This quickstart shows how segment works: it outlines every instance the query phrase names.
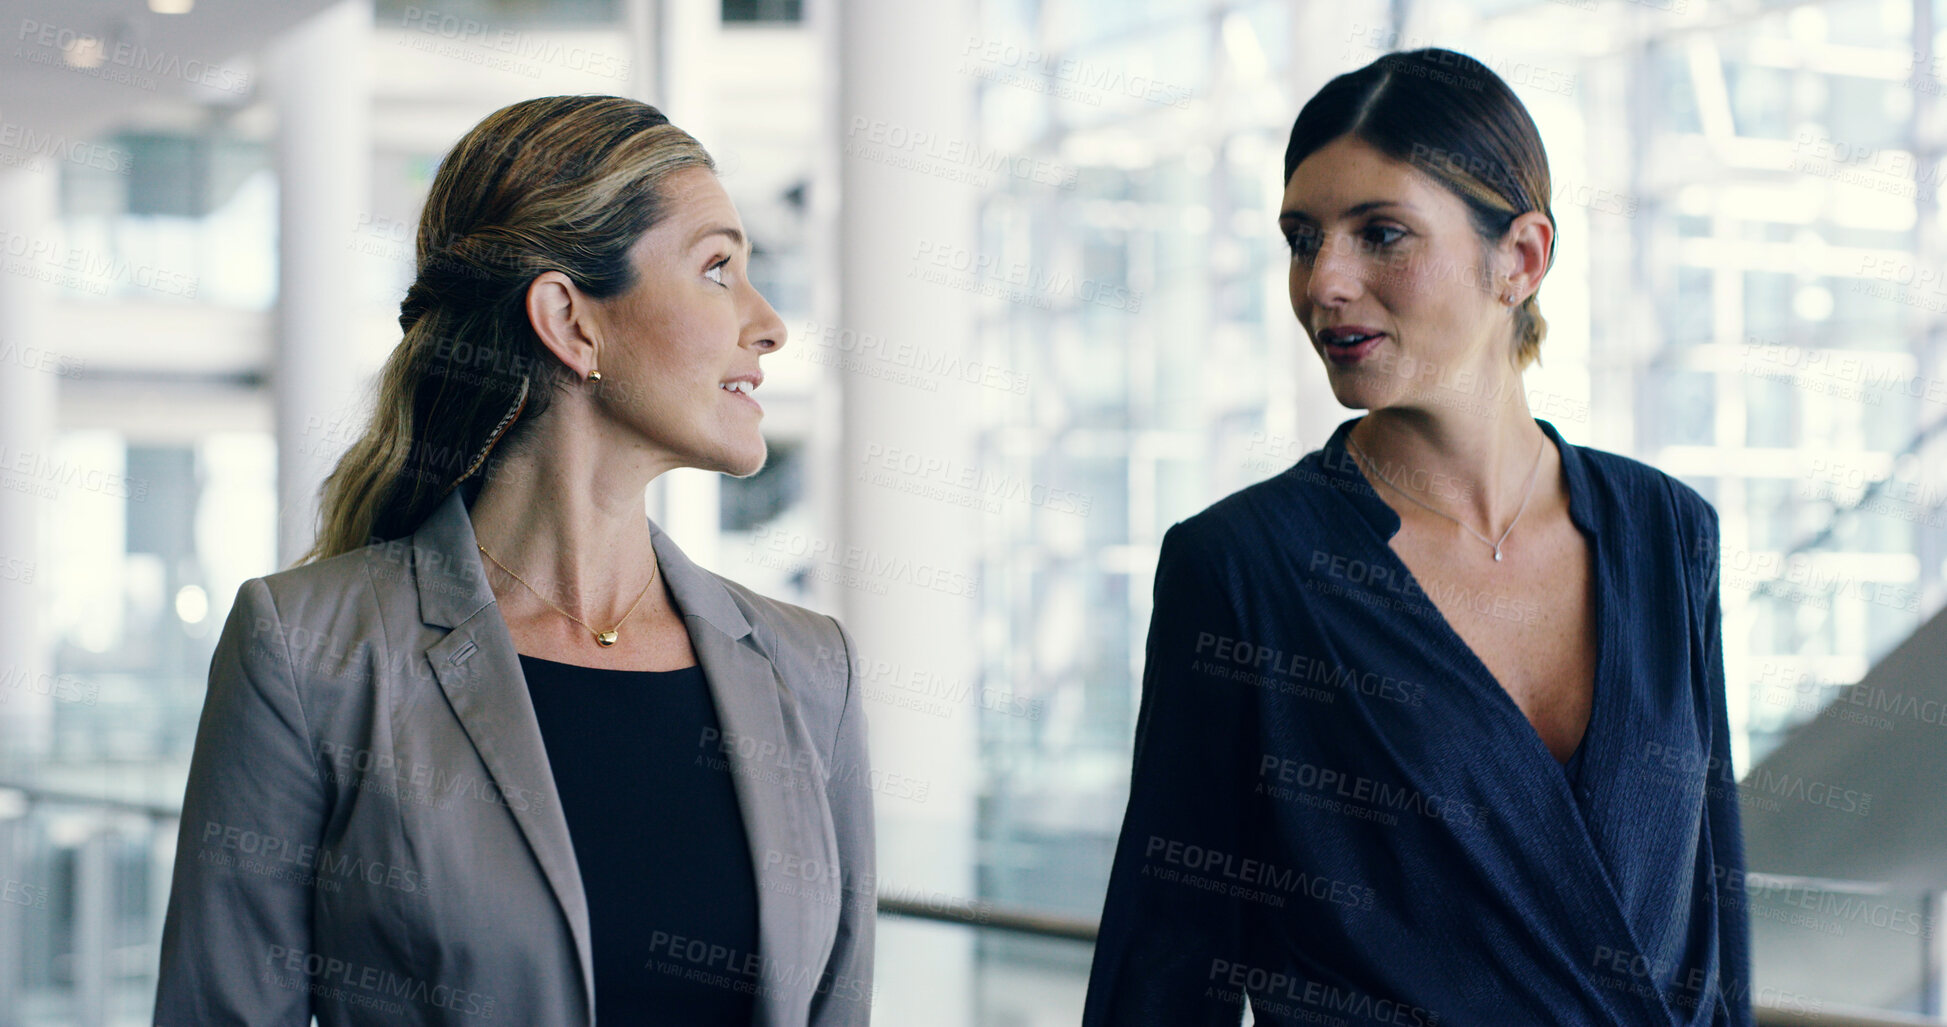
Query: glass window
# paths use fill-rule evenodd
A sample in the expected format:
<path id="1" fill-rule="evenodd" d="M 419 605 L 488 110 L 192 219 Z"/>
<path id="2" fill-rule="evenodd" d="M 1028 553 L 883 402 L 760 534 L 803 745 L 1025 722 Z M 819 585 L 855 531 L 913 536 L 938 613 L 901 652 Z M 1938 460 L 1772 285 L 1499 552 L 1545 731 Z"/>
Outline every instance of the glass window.
<path id="1" fill-rule="evenodd" d="M 776 22 L 798 22 L 803 19 L 802 0 L 723 0 L 721 7 L 721 18 L 725 23 Z"/>

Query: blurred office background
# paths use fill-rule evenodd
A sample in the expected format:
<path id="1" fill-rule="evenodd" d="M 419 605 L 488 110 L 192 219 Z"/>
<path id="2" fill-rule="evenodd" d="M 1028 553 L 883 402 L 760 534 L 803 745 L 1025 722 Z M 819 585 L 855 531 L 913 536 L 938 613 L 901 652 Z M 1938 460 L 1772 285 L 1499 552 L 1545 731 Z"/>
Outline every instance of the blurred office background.
<path id="1" fill-rule="evenodd" d="M 1095 918 L 1124 804 L 1156 545 L 1167 526 L 1314 450 L 1343 418 L 1289 308 L 1277 211 L 1282 146 L 1298 107 L 1326 80 L 1391 50 L 1438 44 L 1475 54 L 1509 81 L 1537 119 L 1553 165 L 1560 251 L 1540 296 L 1551 331 L 1527 384 L 1530 408 L 1574 441 L 1640 458 L 1695 486 L 1722 515 L 1725 664 L 1750 849 L 1757 997 L 1767 1023 L 1947 1023 L 1947 944 L 1933 928 L 1947 882 L 1947 684 L 1943 684 L 1947 480 L 1935 431 L 1947 409 L 1941 32 L 1947 5 L 1936 0 L 937 0 L 6 0 L 0 96 L 0 1027 L 147 1023 L 182 786 L 213 645 L 241 581 L 285 567 L 308 545 L 318 483 L 365 422 L 371 376 L 393 344 L 423 194 L 446 147 L 492 109 L 539 94 L 616 92 L 655 102 L 713 152 L 757 248 L 752 274 L 792 331 L 765 367 L 769 467 L 747 480 L 678 472 L 652 486 L 645 507 L 706 567 L 845 619 L 865 659 L 881 837 L 878 1021 L 891 1025 L 1038 1027 L 1078 1022 Z"/>

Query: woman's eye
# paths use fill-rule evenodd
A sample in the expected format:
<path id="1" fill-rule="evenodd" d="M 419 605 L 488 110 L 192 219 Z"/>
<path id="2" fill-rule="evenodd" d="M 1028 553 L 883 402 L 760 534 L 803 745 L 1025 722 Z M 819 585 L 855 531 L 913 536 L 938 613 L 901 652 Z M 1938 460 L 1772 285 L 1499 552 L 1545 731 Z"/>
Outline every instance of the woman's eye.
<path id="1" fill-rule="evenodd" d="M 1374 225 L 1367 228 L 1365 234 L 1365 240 L 1372 245 L 1381 247 L 1390 245 L 1405 234 L 1404 230 L 1393 226 Z"/>
<path id="2" fill-rule="evenodd" d="M 724 257 L 706 270 L 705 276 L 720 285 L 726 285 L 723 278 L 724 269 L 730 261 L 730 257 Z"/>
<path id="3" fill-rule="evenodd" d="M 1286 235 L 1285 239 L 1294 258 L 1309 259 L 1315 252 L 1317 248 L 1317 234 L 1314 230 L 1306 229 L 1302 229 Z"/>

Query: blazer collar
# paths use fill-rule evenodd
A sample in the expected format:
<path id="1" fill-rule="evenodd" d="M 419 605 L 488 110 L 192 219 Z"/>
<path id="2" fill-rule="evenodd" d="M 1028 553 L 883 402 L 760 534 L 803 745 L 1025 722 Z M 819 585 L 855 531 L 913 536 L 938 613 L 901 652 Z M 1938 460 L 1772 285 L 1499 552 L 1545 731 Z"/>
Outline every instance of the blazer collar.
<path id="1" fill-rule="evenodd" d="M 1315 472 L 1321 474 L 1356 508 L 1363 513 L 1383 540 L 1390 540 L 1400 528 L 1399 516 L 1374 490 L 1347 447 L 1346 440 L 1352 428 L 1363 416 L 1344 420 L 1317 453 Z M 1588 456 L 1583 447 L 1566 442 L 1552 423 L 1536 417 L 1535 422 L 1558 449 L 1570 496 L 1570 515 L 1572 522 L 1592 537 L 1600 537 L 1602 515 L 1596 504 Z"/>

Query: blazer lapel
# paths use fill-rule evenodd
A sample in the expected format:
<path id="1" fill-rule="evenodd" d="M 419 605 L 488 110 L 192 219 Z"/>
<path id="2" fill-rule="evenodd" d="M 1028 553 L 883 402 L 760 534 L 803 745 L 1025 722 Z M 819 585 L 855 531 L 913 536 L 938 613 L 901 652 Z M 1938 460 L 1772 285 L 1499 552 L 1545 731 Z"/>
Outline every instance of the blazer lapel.
<path id="1" fill-rule="evenodd" d="M 516 821 L 568 920 L 582 977 L 584 1002 L 592 1020 L 594 988 L 586 898 L 564 816 L 515 647 L 483 572 L 468 512 L 456 490 L 413 534 L 413 566 L 422 620 L 429 625 L 453 629 L 425 651 L 434 673 L 484 765 L 500 788 L 534 789 L 544 800 L 521 808 L 505 805 Z"/>
<path id="2" fill-rule="evenodd" d="M 834 940 L 842 895 L 839 879 L 803 871 L 812 859 L 825 868 L 838 867 L 838 853 L 824 781 L 826 771 L 792 704 L 790 691 L 751 623 L 718 578 L 694 564 L 652 520 L 652 540 L 664 580 L 683 620 L 717 709 L 723 738 L 705 755 L 724 758 L 730 770 L 757 877 L 762 986 L 758 990 L 755 1027 L 801 1027 Z M 594 1008 L 594 986 L 586 896 L 517 652 L 485 577 L 468 513 L 457 490 L 432 513 L 411 539 L 421 619 L 428 625 L 453 629 L 425 651 L 433 670 L 479 756 L 497 784 L 537 790 L 544 800 L 521 810 L 507 805 L 548 880 L 574 936 L 588 1011 Z"/>
<path id="3" fill-rule="evenodd" d="M 821 765 L 798 717 L 784 715 L 791 696 L 771 656 L 758 643 L 757 633 L 719 580 L 695 565 L 652 520 L 652 538 L 663 576 L 681 614 L 718 712 L 723 737 L 706 755 L 728 761 L 757 877 L 760 957 L 764 986 L 759 989 L 755 1022 L 758 1027 L 798 1027 L 804 1023 L 809 1000 L 831 951 L 841 894 L 837 881 L 802 871 L 806 861 L 817 860 L 820 867 L 836 867 L 838 856 Z"/>

